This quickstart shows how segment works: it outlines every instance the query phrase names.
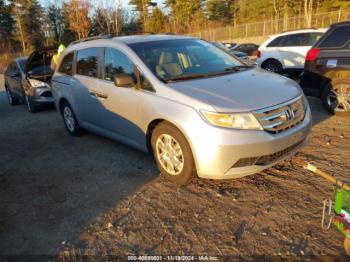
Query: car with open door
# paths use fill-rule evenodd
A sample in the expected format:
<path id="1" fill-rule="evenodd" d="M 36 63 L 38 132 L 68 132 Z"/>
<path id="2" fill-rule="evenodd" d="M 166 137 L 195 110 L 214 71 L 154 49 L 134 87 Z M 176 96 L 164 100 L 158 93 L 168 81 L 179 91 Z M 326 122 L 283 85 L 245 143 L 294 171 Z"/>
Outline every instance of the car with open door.
<path id="1" fill-rule="evenodd" d="M 50 66 L 52 57 L 56 52 L 56 48 L 44 48 L 39 50 L 35 50 L 28 58 L 18 58 L 10 63 L 5 72 L 5 86 L 10 104 L 14 105 L 25 101 L 28 111 L 34 113 L 43 105 L 53 104 L 53 99 L 50 84 L 53 72 Z"/>

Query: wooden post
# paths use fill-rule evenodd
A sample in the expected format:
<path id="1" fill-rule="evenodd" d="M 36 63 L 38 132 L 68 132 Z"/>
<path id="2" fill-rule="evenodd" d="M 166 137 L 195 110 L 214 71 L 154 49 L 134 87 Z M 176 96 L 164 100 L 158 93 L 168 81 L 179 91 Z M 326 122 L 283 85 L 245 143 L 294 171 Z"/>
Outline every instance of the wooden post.
<path id="1" fill-rule="evenodd" d="M 266 32 L 266 22 L 264 19 L 263 26 L 263 36 L 265 36 Z"/>
<path id="2" fill-rule="evenodd" d="M 303 164 L 303 168 L 308 170 L 316 174 L 317 174 L 322 177 L 329 181 L 333 184 L 345 189 L 346 190 L 350 191 L 350 186 L 349 186 L 346 184 L 323 171 L 319 170 L 316 166 L 312 165 L 311 164 L 306 162 L 306 163 Z"/>

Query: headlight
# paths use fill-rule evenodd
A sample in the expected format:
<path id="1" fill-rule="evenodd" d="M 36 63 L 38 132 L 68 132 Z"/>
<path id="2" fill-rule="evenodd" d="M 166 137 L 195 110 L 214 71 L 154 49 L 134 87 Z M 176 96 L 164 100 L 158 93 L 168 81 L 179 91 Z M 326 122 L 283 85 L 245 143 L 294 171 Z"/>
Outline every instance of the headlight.
<path id="1" fill-rule="evenodd" d="M 215 126 L 230 128 L 236 129 L 257 130 L 263 130 L 262 126 L 254 116 L 253 114 L 249 113 L 220 113 L 212 112 L 201 110 L 200 112 L 209 123 Z"/>
<path id="2" fill-rule="evenodd" d="M 50 87 L 45 82 L 34 79 L 29 79 L 29 81 L 30 85 L 34 88 L 46 87 Z"/>
<path id="3" fill-rule="evenodd" d="M 305 95 L 303 95 L 303 101 L 304 109 L 306 112 L 309 104 L 307 99 Z"/>

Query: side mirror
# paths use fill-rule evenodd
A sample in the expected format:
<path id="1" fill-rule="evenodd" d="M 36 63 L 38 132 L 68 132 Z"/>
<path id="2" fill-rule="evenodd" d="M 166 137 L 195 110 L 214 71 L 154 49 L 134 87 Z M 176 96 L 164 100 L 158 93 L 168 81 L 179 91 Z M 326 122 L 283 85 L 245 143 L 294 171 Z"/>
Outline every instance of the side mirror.
<path id="1" fill-rule="evenodd" d="M 116 74 L 114 78 L 114 84 L 118 87 L 134 87 L 136 84 L 134 79 L 131 75 L 127 74 Z"/>

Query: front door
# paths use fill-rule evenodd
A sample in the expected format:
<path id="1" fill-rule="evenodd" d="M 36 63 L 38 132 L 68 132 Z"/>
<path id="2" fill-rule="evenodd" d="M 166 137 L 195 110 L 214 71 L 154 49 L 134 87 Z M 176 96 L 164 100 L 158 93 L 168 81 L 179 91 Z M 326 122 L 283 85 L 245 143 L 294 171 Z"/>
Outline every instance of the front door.
<path id="1" fill-rule="evenodd" d="M 112 48 L 105 48 L 104 62 L 102 63 L 104 66 L 102 76 L 103 74 L 103 84 L 101 84 L 101 95 L 99 99 L 102 106 L 102 110 L 103 128 L 118 135 L 125 142 L 138 146 L 142 146 L 145 135 L 139 125 L 142 119 L 142 107 L 140 104 L 140 99 L 143 92 L 134 88 L 126 87 L 116 87 L 114 83 L 114 76 L 117 74 L 128 74 L 134 77 L 134 64 L 124 53 L 119 50 Z"/>

